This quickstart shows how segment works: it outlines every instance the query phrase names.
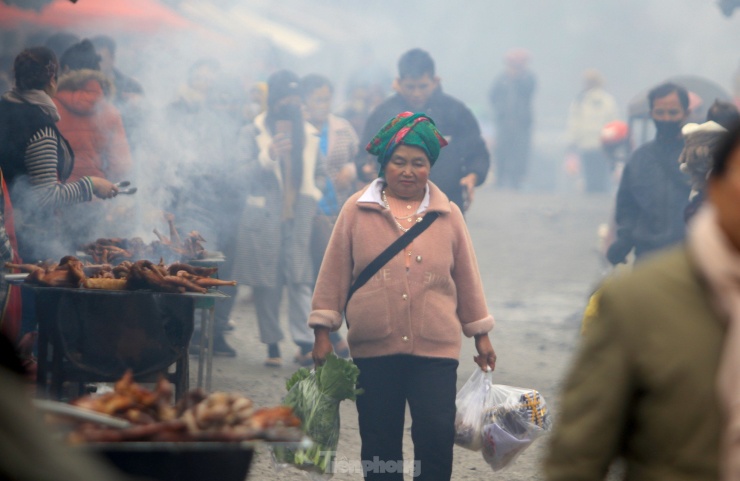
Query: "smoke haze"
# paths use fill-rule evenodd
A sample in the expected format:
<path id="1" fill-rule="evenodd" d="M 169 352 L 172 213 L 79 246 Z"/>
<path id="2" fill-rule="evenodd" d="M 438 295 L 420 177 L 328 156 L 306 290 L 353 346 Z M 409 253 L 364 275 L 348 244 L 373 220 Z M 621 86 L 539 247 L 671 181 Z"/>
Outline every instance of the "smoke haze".
<path id="1" fill-rule="evenodd" d="M 347 87 L 363 80 L 378 85 L 389 95 L 399 55 L 410 48 L 419 47 L 431 52 L 445 91 L 465 102 L 477 116 L 489 141 L 493 138 L 488 92 L 494 79 L 502 70 L 504 52 L 520 46 L 532 52 L 531 69 L 539 80 L 534 103 L 535 114 L 533 167 L 539 163 L 545 173 L 560 159 L 568 106 L 581 88 L 581 72 L 587 68 L 598 68 L 606 77 L 606 87 L 617 99 L 624 117 L 627 103 L 638 93 L 672 76 L 692 74 L 714 81 L 730 92 L 739 61 L 736 45 L 740 44 L 740 13 L 727 19 L 712 0 L 625 0 L 618 2 L 528 0 L 517 2 L 498 0 L 473 0 L 465 2 L 411 0 L 404 2 L 381 0 L 370 2 L 344 2 L 337 0 L 251 0 L 225 0 L 205 2 L 171 0 L 164 3 L 190 22 L 193 27 L 140 33 L 130 23 L 100 31 L 94 23 L 66 30 L 83 37 L 109 33 L 118 43 L 117 68 L 140 81 L 146 93 L 141 109 L 144 117 L 131 138 L 139 190 L 135 197 L 111 201 L 136 206 L 136 214 L 128 220 L 136 224 L 118 235 L 139 235 L 150 241 L 152 227 L 164 225 L 156 213 L 172 207 L 174 191 L 200 190 L 205 180 L 193 181 L 194 173 L 213 163 L 229 165 L 237 155 L 236 133 L 249 117 L 238 112 L 250 110 L 249 89 L 278 68 L 290 68 L 300 75 L 315 73 L 326 75 L 335 83 L 335 111 L 346 101 Z M 191 140 L 181 126 L 175 128 L 169 105 L 179 97 L 188 81 L 188 70 L 199 58 L 214 58 L 221 64 L 213 88 L 223 87 L 238 114 L 209 117 L 208 131 L 225 133 L 220 151 L 211 143 Z M 2 54 L 12 56 L 43 37 L 44 32 L 31 26 L 2 31 Z"/>

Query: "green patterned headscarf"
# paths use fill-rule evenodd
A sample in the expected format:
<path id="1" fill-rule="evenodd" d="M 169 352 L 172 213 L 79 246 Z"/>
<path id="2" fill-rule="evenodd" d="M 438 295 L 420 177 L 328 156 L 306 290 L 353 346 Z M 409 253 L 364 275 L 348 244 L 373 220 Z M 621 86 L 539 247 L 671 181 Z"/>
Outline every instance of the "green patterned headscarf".
<path id="1" fill-rule="evenodd" d="M 447 142 L 437 129 L 432 119 L 422 113 L 415 114 L 407 111 L 400 114 L 388 121 L 368 144 L 365 149 L 371 154 L 377 156 L 380 166 L 378 176 L 384 176 L 385 167 L 397 145 L 407 145 L 420 148 L 426 153 L 431 165 L 435 163 L 442 147 L 446 146 Z"/>

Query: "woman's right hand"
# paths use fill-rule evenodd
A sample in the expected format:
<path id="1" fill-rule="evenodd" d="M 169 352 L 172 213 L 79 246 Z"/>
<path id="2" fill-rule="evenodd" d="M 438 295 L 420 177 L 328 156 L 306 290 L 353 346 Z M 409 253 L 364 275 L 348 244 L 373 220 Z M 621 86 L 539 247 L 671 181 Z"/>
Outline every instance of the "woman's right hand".
<path id="1" fill-rule="evenodd" d="M 112 183 L 106 179 L 98 177 L 90 177 L 93 187 L 93 191 L 94 195 L 102 199 L 108 199 L 116 196 L 118 192 L 118 188 Z"/>
<path id="2" fill-rule="evenodd" d="M 330 330 L 326 327 L 318 326 L 314 328 L 315 340 L 312 355 L 316 368 L 325 362 L 326 358 L 333 350 L 333 346 L 330 339 Z"/>

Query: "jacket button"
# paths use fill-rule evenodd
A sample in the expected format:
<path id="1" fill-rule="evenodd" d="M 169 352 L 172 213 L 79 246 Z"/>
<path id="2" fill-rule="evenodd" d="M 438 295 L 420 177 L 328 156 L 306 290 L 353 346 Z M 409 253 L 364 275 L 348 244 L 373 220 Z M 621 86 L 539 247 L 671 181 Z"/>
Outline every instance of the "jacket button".
<path id="1" fill-rule="evenodd" d="M 423 262 L 422 261 L 422 256 L 420 255 L 419 254 L 416 258 L 416 262 L 419 263 Z"/>
<path id="2" fill-rule="evenodd" d="M 402 336 L 402 340 L 405 342 L 408 342 L 409 341 L 409 337 L 407 336 Z"/>
<path id="3" fill-rule="evenodd" d="M 404 293 L 402 296 L 403 300 L 407 300 L 408 299 L 408 295 Z"/>

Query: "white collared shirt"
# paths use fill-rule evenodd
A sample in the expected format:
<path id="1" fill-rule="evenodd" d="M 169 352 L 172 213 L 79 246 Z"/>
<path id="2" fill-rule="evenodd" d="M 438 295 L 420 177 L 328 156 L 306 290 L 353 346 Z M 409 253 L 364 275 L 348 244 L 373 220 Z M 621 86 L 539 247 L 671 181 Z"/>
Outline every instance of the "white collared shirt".
<path id="1" fill-rule="evenodd" d="M 356 202 L 378 203 L 381 207 L 386 208 L 386 206 L 382 198 L 382 194 L 385 184 L 385 179 L 381 178 L 378 178 L 373 181 L 365 192 Z M 425 193 L 421 203 L 415 214 L 420 214 L 426 211 L 429 207 L 430 197 L 429 185 L 425 185 Z"/>

